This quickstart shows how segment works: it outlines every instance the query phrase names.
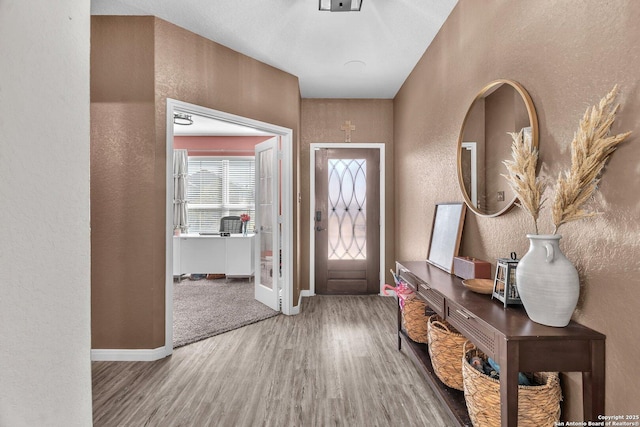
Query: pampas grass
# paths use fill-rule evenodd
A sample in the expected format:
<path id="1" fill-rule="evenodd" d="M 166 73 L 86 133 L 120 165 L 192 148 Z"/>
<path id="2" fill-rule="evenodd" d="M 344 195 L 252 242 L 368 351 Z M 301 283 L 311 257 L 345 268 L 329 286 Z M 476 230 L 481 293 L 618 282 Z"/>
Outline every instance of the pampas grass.
<path id="1" fill-rule="evenodd" d="M 610 129 L 615 119 L 619 104 L 614 104 L 618 89 L 617 84 L 597 105 L 587 109 L 582 119 L 571 143 L 571 168 L 559 176 L 556 188 L 555 197 L 551 208 L 555 235 L 561 225 L 573 221 L 598 215 L 600 213 L 583 208 L 585 204 L 593 195 L 597 189 L 603 173 L 606 163 L 617 147 L 631 132 L 610 136 Z"/>
<path id="2" fill-rule="evenodd" d="M 631 132 L 611 136 L 610 131 L 620 104 L 613 105 L 619 89 L 616 85 L 598 104 L 587 109 L 571 142 L 571 165 L 570 169 L 560 173 L 556 186 L 551 211 L 555 235 L 561 225 L 573 221 L 594 216 L 600 213 L 585 208 L 585 203 L 591 199 L 597 189 L 608 159 L 618 146 Z M 533 147 L 531 141 L 523 137 L 522 132 L 510 134 L 513 140 L 512 149 L 512 159 L 504 162 L 509 174 L 503 175 L 519 200 L 518 205 L 527 211 L 534 220 L 536 234 L 538 234 L 537 222 L 541 208 L 544 203 L 542 198 L 546 185 L 535 173 L 538 157 L 538 150 Z"/>
<path id="3" fill-rule="evenodd" d="M 508 160 L 503 162 L 507 169 L 508 174 L 502 174 L 507 180 L 511 188 L 519 200 L 516 204 L 527 211 L 532 217 L 534 222 L 535 232 L 538 235 L 538 229 L 537 222 L 540 210 L 545 201 L 542 198 L 546 185 L 542 179 L 536 177 L 536 170 L 538 158 L 538 152 L 537 148 L 533 147 L 530 135 L 523 137 L 523 129 L 518 133 L 509 132 L 512 139 L 512 160 Z"/>

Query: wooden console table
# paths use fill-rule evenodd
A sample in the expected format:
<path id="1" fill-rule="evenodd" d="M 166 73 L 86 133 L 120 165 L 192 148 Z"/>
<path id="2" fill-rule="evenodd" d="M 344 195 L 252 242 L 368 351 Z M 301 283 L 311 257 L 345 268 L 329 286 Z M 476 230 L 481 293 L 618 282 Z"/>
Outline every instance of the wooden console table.
<path id="1" fill-rule="evenodd" d="M 563 328 L 548 327 L 531 321 L 522 307 L 505 307 L 498 301 L 492 301 L 490 295 L 478 294 L 466 289 L 458 278 L 424 261 L 396 262 L 396 272 L 432 309 L 500 365 L 501 426 L 517 426 L 518 410 L 518 372 L 556 371 L 561 372 L 582 372 L 584 421 L 598 421 L 598 415 L 604 415 L 605 389 L 605 335 L 574 322 Z M 443 385 L 433 372 L 426 345 L 412 342 L 401 329 L 400 312 L 398 308 L 398 348 L 405 346 L 452 417 L 460 425 L 471 425 L 464 401 L 464 393 Z"/>

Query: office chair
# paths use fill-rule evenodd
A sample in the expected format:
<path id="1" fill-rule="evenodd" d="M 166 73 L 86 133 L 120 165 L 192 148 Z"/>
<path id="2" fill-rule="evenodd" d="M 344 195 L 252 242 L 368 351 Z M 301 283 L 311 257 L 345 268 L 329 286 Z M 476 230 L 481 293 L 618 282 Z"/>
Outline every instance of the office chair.
<path id="1" fill-rule="evenodd" d="M 226 216 L 221 218 L 219 232 L 221 233 L 225 232 L 237 234 L 238 233 L 242 233 L 242 222 L 239 216 Z"/>

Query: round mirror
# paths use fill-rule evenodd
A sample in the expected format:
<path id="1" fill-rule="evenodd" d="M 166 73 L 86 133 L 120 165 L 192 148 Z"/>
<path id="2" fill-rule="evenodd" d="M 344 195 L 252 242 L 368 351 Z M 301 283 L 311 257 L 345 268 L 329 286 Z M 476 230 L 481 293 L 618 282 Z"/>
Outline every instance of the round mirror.
<path id="1" fill-rule="evenodd" d="M 511 80 L 496 80 L 485 86 L 478 94 L 467 111 L 459 136 L 457 162 L 459 183 L 466 202 L 470 209 L 480 216 L 493 217 L 500 215 L 512 207 L 517 198 L 502 175 L 508 173 L 503 161 L 511 158 L 512 137 L 507 133 L 522 131 L 530 136 L 534 147 L 538 147 L 538 129 L 536 113 L 531 98 L 522 86 Z"/>

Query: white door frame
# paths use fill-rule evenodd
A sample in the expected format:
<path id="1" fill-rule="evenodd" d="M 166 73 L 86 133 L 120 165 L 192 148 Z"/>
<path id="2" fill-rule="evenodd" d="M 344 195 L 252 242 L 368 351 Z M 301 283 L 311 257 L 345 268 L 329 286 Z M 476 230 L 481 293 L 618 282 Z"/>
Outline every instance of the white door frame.
<path id="1" fill-rule="evenodd" d="M 472 204 L 476 207 L 478 206 L 477 185 L 477 146 L 476 142 L 461 142 L 462 149 L 467 149 L 470 153 L 470 157 L 471 169 L 470 173 L 471 181 L 471 193 L 470 197 Z"/>
<path id="2" fill-rule="evenodd" d="M 385 218 L 385 143 L 310 143 L 310 150 L 310 226 L 309 230 L 310 242 L 310 257 L 309 261 L 310 265 L 309 288 L 309 292 L 304 292 L 304 296 L 315 296 L 315 220 L 314 216 L 315 208 L 315 170 L 316 150 L 323 148 L 347 148 L 352 149 L 359 148 L 368 149 L 366 148 L 378 149 L 380 152 L 380 231 L 380 261 L 379 284 L 379 294 L 384 295 L 383 290 L 385 279 L 385 229 L 386 231 Z"/>
<path id="3" fill-rule="evenodd" d="M 292 252 L 293 244 L 293 178 L 292 167 L 293 133 L 292 129 L 235 115 L 173 99 L 167 97 L 166 114 L 166 213 L 165 240 L 166 251 L 165 274 L 165 337 L 164 356 L 170 356 L 173 351 L 173 273 L 172 269 L 173 247 L 173 114 L 177 111 L 241 125 L 249 127 L 281 137 L 282 163 L 283 167 L 281 171 L 282 177 L 281 195 L 282 211 L 282 258 L 283 262 L 282 275 L 282 313 L 288 315 L 298 314 L 299 306 L 293 307 L 293 256 Z"/>

